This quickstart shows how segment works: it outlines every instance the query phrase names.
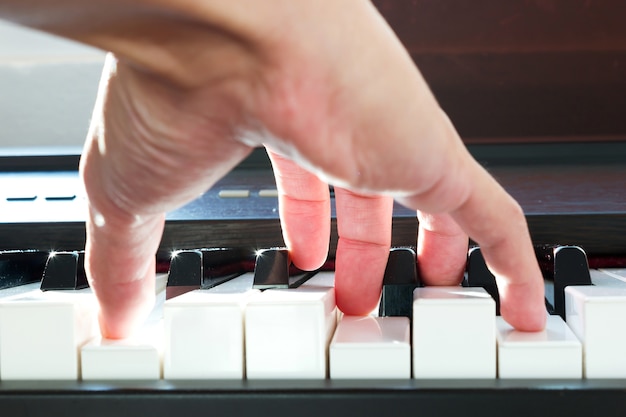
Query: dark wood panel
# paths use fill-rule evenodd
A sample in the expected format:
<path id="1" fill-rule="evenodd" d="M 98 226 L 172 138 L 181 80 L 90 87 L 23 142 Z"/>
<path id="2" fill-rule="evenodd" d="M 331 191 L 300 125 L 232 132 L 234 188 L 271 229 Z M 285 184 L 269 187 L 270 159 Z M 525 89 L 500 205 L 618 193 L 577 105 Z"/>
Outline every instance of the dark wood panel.
<path id="1" fill-rule="evenodd" d="M 374 2 L 407 48 L 444 109 L 449 115 L 464 139 L 469 142 L 494 137 L 501 141 L 539 138 L 547 141 L 573 135 L 587 140 L 626 139 L 626 117 L 622 116 L 626 105 L 626 26 L 623 22 L 626 11 L 626 3 L 621 1 L 567 0 L 457 0 L 451 1 L 429 0 L 379 0 Z"/>
<path id="2" fill-rule="evenodd" d="M 484 54 L 434 54 L 413 56 L 442 107 L 448 114 L 462 136 L 468 143 L 485 138 L 495 138 L 504 143 L 508 138 L 530 141 L 537 137 L 548 141 L 563 139 L 568 140 L 572 136 L 583 137 L 588 140 L 626 139 L 626 118 L 623 113 L 626 108 L 626 52 L 568 52 L 564 53 Z"/>
<path id="3" fill-rule="evenodd" d="M 623 20 L 626 15 L 626 3 L 620 0 L 413 0 L 373 0 L 374 3 L 410 51 L 418 53 L 447 50 L 454 51 L 495 51 L 499 52 L 520 51 L 608 50 L 626 50 L 626 27 Z"/>

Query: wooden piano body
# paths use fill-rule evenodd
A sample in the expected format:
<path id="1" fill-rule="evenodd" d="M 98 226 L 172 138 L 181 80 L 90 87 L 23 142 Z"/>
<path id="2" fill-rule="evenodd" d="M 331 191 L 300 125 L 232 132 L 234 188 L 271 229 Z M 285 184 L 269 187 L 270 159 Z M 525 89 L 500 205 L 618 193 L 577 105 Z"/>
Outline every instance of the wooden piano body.
<path id="1" fill-rule="evenodd" d="M 380 0 L 374 2 L 406 46 L 475 157 L 481 161 L 524 207 L 534 243 L 577 244 L 587 251 L 591 266 L 626 266 L 626 36 L 626 4 L 619 1 L 567 0 L 453 0 Z M 521 380 L 451 381 L 226 381 L 134 383 L 32 382 L 0 382 L 0 414 L 5 415 L 63 414 L 68 415 L 171 415 L 179 411 L 187 415 L 224 414 L 297 415 L 386 415 L 399 412 L 438 416 L 465 414 L 495 415 L 622 415 L 626 410 L 626 380 L 532 381 Z M 282 245 L 275 200 L 258 198 L 258 190 L 273 188 L 273 178 L 263 153 L 257 153 L 196 201 L 169 215 L 158 258 L 165 266 L 173 249 L 201 247 L 266 247 Z M 80 216 L 81 201 L 70 201 L 64 214 L 45 208 L 59 201 L 43 201 L 31 218 L 5 201 L 0 202 L 0 249 L 77 250 L 84 246 L 84 218 Z M 77 155 L 0 157 L 0 180 L 43 184 L 75 177 Z M 393 245 L 415 245 L 415 214 L 398 206 L 394 212 Z M 249 199 L 219 199 L 220 189 L 250 189 Z"/>

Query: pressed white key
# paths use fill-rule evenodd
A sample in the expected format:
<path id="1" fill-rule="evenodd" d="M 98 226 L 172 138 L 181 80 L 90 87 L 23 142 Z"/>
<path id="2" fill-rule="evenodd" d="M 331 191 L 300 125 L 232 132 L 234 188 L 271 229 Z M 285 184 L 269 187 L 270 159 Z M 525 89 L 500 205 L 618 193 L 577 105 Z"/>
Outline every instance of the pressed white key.
<path id="1" fill-rule="evenodd" d="M 626 283 L 608 274 L 598 271 L 592 271 L 591 278 L 594 285 L 588 286 L 569 286 L 565 288 L 566 310 L 566 322 L 582 342 L 584 355 L 584 377 L 589 378 L 626 378 L 626 328 L 623 321 L 626 316 Z"/>
<path id="2" fill-rule="evenodd" d="M 146 322 L 136 333 L 127 338 L 116 340 L 106 339 L 98 336 L 86 343 L 81 349 L 81 371 L 83 380 L 155 380 L 161 378 L 161 372 L 163 337 L 162 327 L 163 305 L 165 298 L 165 285 L 167 278 L 167 274 L 159 274 L 156 279 L 156 304 Z"/>
<path id="3" fill-rule="evenodd" d="M 241 379 L 245 376 L 244 363 L 244 309 L 248 299 L 260 291 L 252 289 L 253 274 L 249 273 L 207 290 L 195 290 L 166 301 L 164 309 L 164 315 L 166 339 L 164 357 L 164 379 Z"/>
<path id="4" fill-rule="evenodd" d="M 336 325 L 337 313 L 334 289 L 334 274 L 329 272 L 321 272 L 296 289 L 287 289 L 267 290 L 252 297 L 246 308 L 245 335 L 246 351 L 246 369 L 248 378 L 323 379 L 327 374 L 327 351 L 329 342 Z"/>
<path id="5" fill-rule="evenodd" d="M 67 380 L 79 378 L 79 347 L 97 334 L 98 329 L 96 317 L 97 305 L 95 298 L 90 289 L 74 291 L 65 291 L 31 292 L 25 295 L 0 302 L 0 356 L 2 360 L 0 368 L 0 378 L 7 380 Z"/>
<path id="6" fill-rule="evenodd" d="M 368 316 L 362 317 L 344 316 L 337 325 L 329 350 L 329 358 L 330 378 L 335 379 L 356 379 L 360 378 L 383 379 L 399 379 L 411 377 L 410 320 L 406 317 L 374 317 Z"/>
<path id="7" fill-rule="evenodd" d="M 145 326 L 134 335 L 124 339 L 118 340 L 105 339 L 98 337 L 85 344 L 81 350 L 82 380 L 155 380 L 161 378 L 161 362 L 162 328 L 157 322 L 149 326 Z"/>
<path id="8" fill-rule="evenodd" d="M 496 323 L 498 347 L 498 377 L 503 378 L 582 378 L 582 345 L 560 316 L 548 316 L 545 330 L 538 332 L 525 332 L 517 331 L 500 317 L 496 317 Z"/>
<path id="9" fill-rule="evenodd" d="M 416 288 L 414 293 L 413 316 L 413 376 L 420 379 L 433 378 L 495 378 L 496 372 L 495 302 L 483 288 L 445 287 Z"/>

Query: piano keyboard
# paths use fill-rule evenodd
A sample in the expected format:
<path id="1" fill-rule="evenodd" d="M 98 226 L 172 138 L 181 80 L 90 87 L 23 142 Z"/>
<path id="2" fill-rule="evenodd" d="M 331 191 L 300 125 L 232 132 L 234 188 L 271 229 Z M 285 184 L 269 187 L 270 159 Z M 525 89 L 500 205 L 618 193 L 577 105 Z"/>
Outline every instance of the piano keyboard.
<path id="1" fill-rule="evenodd" d="M 396 283 L 411 294 L 411 314 L 381 317 L 375 312 L 369 317 L 343 317 L 335 306 L 333 272 L 290 276 L 287 252 L 283 250 L 268 251 L 258 257 L 254 273 L 227 274 L 228 279 L 221 280 L 212 275 L 230 272 L 223 262 L 228 251 L 190 251 L 205 257 L 203 262 L 193 263 L 200 273 L 192 273 L 190 268 L 172 267 L 170 277 L 188 290 L 194 287 L 172 275 L 183 271 L 195 277 L 197 288 L 165 300 L 167 275 L 158 276 L 157 302 L 150 318 L 138 333 L 129 339 L 116 341 L 102 340 L 97 334 L 95 298 L 89 288 L 81 289 L 42 291 L 31 284 L 0 290 L 0 380 L 79 380 L 88 381 L 121 380 L 195 380 L 382 379 L 510 379 L 528 378 L 569 379 L 626 378 L 626 328 L 620 325 L 621 318 L 626 316 L 626 270 L 591 270 L 591 285 L 574 285 L 565 287 L 566 320 L 551 314 L 544 332 L 526 333 L 515 331 L 496 314 L 496 301 L 482 287 L 422 287 Z M 414 281 L 415 256 L 411 250 L 394 250 L 387 271 L 410 271 L 404 280 Z M 82 256 L 51 256 L 41 286 L 45 287 L 49 276 L 58 282 L 59 260 L 72 260 L 81 267 Z M 76 268 L 67 268 L 64 262 L 68 282 L 76 286 Z"/>
<path id="2" fill-rule="evenodd" d="M 590 270 L 591 285 L 566 286 L 564 293 L 567 320 L 552 314 L 543 333 L 517 333 L 496 314 L 496 301 L 481 286 L 423 288 L 410 265 L 415 260 L 411 251 L 399 250 L 391 252 L 380 309 L 365 317 L 341 316 L 334 304 L 333 271 L 305 274 L 289 269 L 283 252 L 266 252 L 264 259 L 273 259 L 268 266 L 256 264 L 253 274 L 217 261 L 216 250 L 198 250 L 179 258 L 191 260 L 189 265 L 173 264 L 169 277 L 180 289 L 166 287 L 167 275 L 157 275 L 157 303 L 145 327 L 130 338 L 118 341 L 102 340 L 95 332 L 95 300 L 89 289 L 40 291 L 46 282 L 29 282 L 29 276 L 41 270 L 41 264 L 19 278 L 27 284 L 0 290 L 0 403 L 9 416 L 25 407 L 34 414 L 82 415 L 80 410 L 101 408 L 109 414 L 131 409 L 169 416 L 181 407 L 189 407 L 190 415 L 203 415 L 202 409 L 238 411 L 242 401 L 262 415 L 342 415 L 355 412 L 368 416 L 419 405 L 423 415 L 452 415 L 459 411 L 449 403 L 462 400 L 468 411 L 495 416 L 512 407 L 508 415 L 528 415 L 547 399 L 554 412 L 578 415 L 591 398 L 609 397 L 611 406 L 597 405 L 602 415 L 616 415 L 626 383 L 625 365 L 626 330 L 617 323 L 626 313 L 626 269 Z M 58 257 L 64 268 L 48 265 L 47 272 L 68 271 L 70 285 L 80 286 L 80 272 L 70 264 L 80 265 L 80 253 Z M 17 268 L 8 261 L 8 252 L 0 253 L 4 274 Z M 410 292 L 410 307 L 392 308 L 389 303 L 406 303 L 406 291 Z M 192 272 L 193 279 L 183 280 L 171 274 Z M 239 252 L 223 251 L 221 258 L 232 260 Z"/>

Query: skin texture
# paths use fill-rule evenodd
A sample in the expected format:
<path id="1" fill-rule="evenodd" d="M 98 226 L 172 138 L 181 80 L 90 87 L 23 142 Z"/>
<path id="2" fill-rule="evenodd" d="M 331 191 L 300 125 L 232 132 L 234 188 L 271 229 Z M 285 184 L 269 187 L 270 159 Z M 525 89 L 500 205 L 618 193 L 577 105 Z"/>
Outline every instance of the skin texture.
<path id="1" fill-rule="evenodd" d="M 141 323 L 152 306 L 154 290 L 154 256 L 164 227 L 164 213 L 191 200 L 211 186 L 257 146 L 267 146 L 275 170 L 283 234 L 295 264 L 304 270 L 319 267 L 327 257 L 330 228 L 329 182 L 335 185 L 339 239 L 336 264 L 336 294 L 338 306 L 348 314 L 368 314 L 376 305 L 390 245 L 393 198 L 418 212 L 420 223 L 418 252 L 421 275 L 429 285 L 459 284 L 464 269 L 469 235 L 480 244 L 488 265 L 499 281 L 503 317 L 520 330 L 541 330 L 545 321 L 542 280 L 521 208 L 468 154 L 453 126 L 435 100 L 414 64 L 387 24 L 369 2 L 353 0 L 315 2 L 276 0 L 257 2 L 147 0 L 80 3 L 74 0 L 64 0 L 48 13 L 32 13 L 33 7 L 48 8 L 44 3 L 0 1 L 0 16 L 85 42 L 113 52 L 107 59 L 80 168 L 91 207 L 87 228 L 86 265 L 90 283 L 100 301 L 100 324 L 105 337 L 123 338 Z"/>

